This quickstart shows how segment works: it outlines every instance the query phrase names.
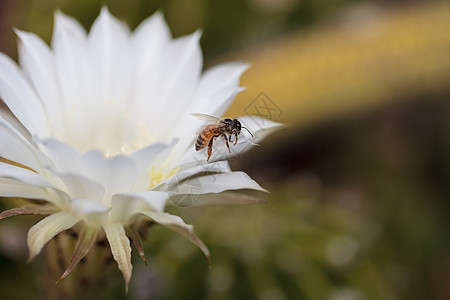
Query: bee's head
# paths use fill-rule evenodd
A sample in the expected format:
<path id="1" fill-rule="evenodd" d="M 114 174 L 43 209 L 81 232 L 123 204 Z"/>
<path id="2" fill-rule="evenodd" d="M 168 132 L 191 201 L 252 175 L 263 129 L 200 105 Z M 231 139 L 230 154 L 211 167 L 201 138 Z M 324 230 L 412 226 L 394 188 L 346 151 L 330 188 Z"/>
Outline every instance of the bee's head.
<path id="1" fill-rule="evenodd" d="M 232 119 L 227 118 L 225 119 L 224 119 L 221 121 L 227 125 L 233 125 L 233 120 Z"/>
<path id="2" fill-rule="evenodd" d="M 240 121 L 236 119 L 233 119 L 233 127 L 237 134 L 240 134 L 242 128 L 248 131 L 248 132 L 253 138 L 253 135 L 246 127 L 242 126 Z"/>
<path id="3" fill-rule="evenodd" d="M 235 119 L 233 119 L 232 122 L 232 126 L 238 135 L 239 133 L 240 135 L 241 129 L 241 124 L 239 120 Z"/>

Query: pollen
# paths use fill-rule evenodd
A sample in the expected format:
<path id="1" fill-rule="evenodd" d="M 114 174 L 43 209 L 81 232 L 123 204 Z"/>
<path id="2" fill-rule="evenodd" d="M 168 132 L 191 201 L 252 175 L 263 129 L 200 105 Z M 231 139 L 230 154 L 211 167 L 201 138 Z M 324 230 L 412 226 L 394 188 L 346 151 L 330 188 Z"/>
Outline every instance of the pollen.
<path id="1" fill-rule="evenodd" d="M 149 190 L 151 189 L 166 179 L 178 173 L 179 169 L 179 167 L 172 169 L 166 170 L 166 166 L 170 160 L 170 156 L 159 168 L 154 167 L 150 170 L 148 172 L 150 176 L 150 181 Z"/>

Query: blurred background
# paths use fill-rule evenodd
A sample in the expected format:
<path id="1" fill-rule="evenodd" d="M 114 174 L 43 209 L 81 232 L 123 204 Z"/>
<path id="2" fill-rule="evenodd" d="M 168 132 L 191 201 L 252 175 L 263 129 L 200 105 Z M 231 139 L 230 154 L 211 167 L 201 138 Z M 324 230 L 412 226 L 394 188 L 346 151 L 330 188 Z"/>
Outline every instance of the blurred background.
<path id="1" fill-rule="evenodd" d="M 212 268 L 208 268 L 206 260 L 200 251 L 186 239 L 161 227 L 152 228 L 145 245 L 149 267 L 145 266 L 134 250 L 133 262 L 134 268 L 129 295 L 125 296 L 122 277 L 119 271 L 109 280 L 110 288 L 98 299 L 275 299 L 341 300 L 400 299 L 450 299 L 450 2 L 433 0 L 231 0 L 225 1 L 203 0 L 108 1 L 86 0 L 0 0 L 0 50 L 16 59 L 16 39 L 11 27 L 35 32 L 49 42 L 55 8 L 75 17 L 88 29 L 104 4 L 118 17 L 133 27 L 157 10 L 162 10 L 175 37 L 203 28 L 202 44 L 206 68 L 225 61 L 238 60 L 250 62 L 252 66 L 244 75 L 241 82 L 247 89 L 238 96 L 228 115 L 258 115 L 285 124 L 285 128 L 264 141 L 261 146 L 232 160 L 233 169 L 246 171 L 271 193 L 258 196 L 268 201 L 266 205 L 177 208 L 187 222 L 195 225 L 196 232 L 212 251 Z M 0 287 L 3 299 L 34 299 L 40 292 L 38 274 L 44 271 L 37 261 L 26 265 L 26 230 L 37 220 L 32 217 L 16 217 L 0 223 Z"/>

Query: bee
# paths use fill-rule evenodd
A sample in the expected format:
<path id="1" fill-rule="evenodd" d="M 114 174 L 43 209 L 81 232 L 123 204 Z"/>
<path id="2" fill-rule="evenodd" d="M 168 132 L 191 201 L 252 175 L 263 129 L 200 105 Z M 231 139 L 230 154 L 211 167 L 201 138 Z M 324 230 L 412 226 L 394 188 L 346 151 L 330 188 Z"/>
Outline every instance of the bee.
<path id="1" fill-rule="evenodd" d="M 197 152 L 203 149 L 208 145 L 208 149 L 207 151 L 208 155 L 207 162 L 212 154 L 212 148 L 214 140 L 219 137 L 223 138 L 225 142 L 229 152 L 231 153 L 229 142 L 232 143 L 232 138 L 233 134 L 235 137 L 234 146 L 238 141 L 238 137 L 240 133 L 242 128 L 247 130 L 253 138 L 253 135 L 246 127 L 242 126 L 238 119 L 222 118 L 218 118 L 209 115 L 197 113 L 193 113 L 192 115 L 202 120 L 214 121 L 214 124 L 206 125 L 200 128 L 199 134 L 196 141 L 195 148 Z"/>

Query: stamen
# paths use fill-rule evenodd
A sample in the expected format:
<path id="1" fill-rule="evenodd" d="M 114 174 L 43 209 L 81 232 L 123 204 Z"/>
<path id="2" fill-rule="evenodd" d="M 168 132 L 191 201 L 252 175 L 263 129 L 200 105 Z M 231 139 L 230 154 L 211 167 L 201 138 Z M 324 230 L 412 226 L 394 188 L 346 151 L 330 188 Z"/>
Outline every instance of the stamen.
<path id="1" fill-rule="evenodd" d="M 166 179 L 178 173 L 179 169 L 179 167 L 173 169 L 167 170 L 165 170 L 167 164 L 171 159 L 171 157 L 170 157 L 166 159 L 166 160 L 161 166 L 160 168 L 152 167 L 151 171 L 149 171 L 150 179 L 150 183 L 149 190 L 151 189 Z"/>

